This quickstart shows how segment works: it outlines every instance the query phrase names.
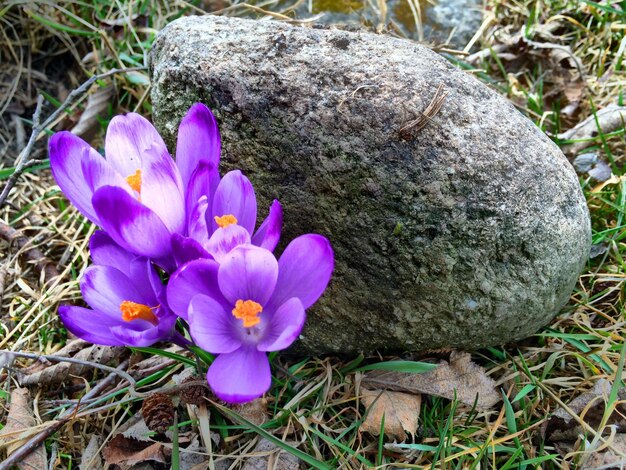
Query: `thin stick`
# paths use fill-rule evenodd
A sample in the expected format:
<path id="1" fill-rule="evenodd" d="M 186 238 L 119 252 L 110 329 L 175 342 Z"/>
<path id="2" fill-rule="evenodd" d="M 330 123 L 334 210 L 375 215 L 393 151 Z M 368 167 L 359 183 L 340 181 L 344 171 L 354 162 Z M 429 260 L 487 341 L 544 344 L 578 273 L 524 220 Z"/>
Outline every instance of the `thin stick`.
<path id="1" fill-rule="evenodd" d="M 40 124 L 41 110 L 43 103 L 43 95 L 38 95 L 37 106 L 33 118 L 33 125 L 31 135 L 26 146 L 20 153 L 16 161 L 16 166 L 14 172 L 9 178 L 5 186 L 0 194 L 0 207 L 3 206 L 9 193 L 30 162 L 32 149 L 40 134 L 56 121 L 61 114 L 79 97 L 85 93 L 97 81 L 103 79 L 115 74 L 136 71 L 145 70 L 147 67 L 134 67 L 136 68 L 114 69 L 104 73 L 92 76 L 80 86 L 69 93 L 65 101 L 46 119 Z"/>
<path id="2" fill-rule="evenodd" d="M 4 354 L 27 358 L 40 360 L 41 359 L 58 362 L 67 362 L 74 363 L 103 370 L 118 375 L 129 383 L 129 392 L 135 397 L 142 398 L 150 395 L 152 392 L 143 393 L 135 391 L 136 383 L 134 378 L 125 371 L 93 362 L 86 361 L 74 358 L 65 357 L 50 355 L 44 355 L 6 350 L 0 350 L 0 354 Z"/>
<path id="3" fill-rule="evenodd" d="M 407 140 L 412 140 L 417 132 L 426 126 L 431 120 L 440 110 L 449 92 L 445 90 L 442 82 L 438 87 L 432 100 L 423 112 L 415 119 L 405 124 L 399 131 L 401 137 Z"/>

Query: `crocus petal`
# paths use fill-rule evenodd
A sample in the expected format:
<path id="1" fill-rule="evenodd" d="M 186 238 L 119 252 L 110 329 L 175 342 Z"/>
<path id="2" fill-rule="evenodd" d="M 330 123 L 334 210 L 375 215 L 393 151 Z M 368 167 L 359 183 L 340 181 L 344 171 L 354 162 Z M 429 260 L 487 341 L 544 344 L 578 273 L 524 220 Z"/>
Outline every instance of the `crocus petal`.
<path id="1" fill-rule="evenodd" d="M 220 289 L 226 299 L 233 305 L 239 300 L 251 300 L 263 305 L 268 301 L 272 294 L 278 278 L 278 264 L 272 253 L 267 250 L 251 245 L 244 245 L 235 248 L 225 257 L 219 268 L 218 275 L 218 281 Z"/>
<path id="2" fill-rule="evenodd" d="M 188 313 L 190 332 L 194 340 L 201 348 L 214 354 L 223 353 L 230 353 L 238 349 L 242 346 L 242 342 L 238 337 L 237 327 L 234 323 L 235 319 L 231 312 L 227 311 L 222 304 L 205 295 L 200 294 L 193 297 L 190 303 Z"/>
<path id="3" fill-rule="evenodd" d="M 218 263 L 221 263 L 229 252 L 236 247 L 241 245 L 250 243 L 250 233 L 244 228 L 236 224 L 222 228 L 218 228 L 212 235 L 208 242 L 205 246 L 207 250 Z"/>
<path id="4" fill-rule="evenodd" d="M 177 266 L 181 266 L 191 261 L 202 258 L 212 259 L 211 255 L 196 241 L 190 238 L 182 236 L 178 234 L 173 234 L 171 239 L 173 256 Z"/>
<path id="5" fill-rule="evenodd" d="M 257 347 L 260 351 L 275 351 L 284 349 L 291 345 L 298 337 L 305 323 L 305 310 L 300 299 L 293 297 L 279 307 L 272 315 L 269 324 L 266 328 L 264 337 L 259 343 Z"/>
<path id="6" fill-rule="evenodd" d="M 209 234 L 206 219 L 206 214 L 209 207 L 207 196 L 203 196 L 198 199 L 196 204 L 188 215 L 187 233 L 189 237 L 195 240 L 203 246 L 207 244 L 209 240 Z"/>
<path id="7" fill-rule="evenodd" d="M 173 274 L 168 283 L 167 290 L 167 301 L 171 310 L 184 319 L 188 321 L 188 307 L 191 300 L 196 294 L 203 294 L 208 296 L 219 302 L 223 301 L 222 295 L 217 284 L 218 269 L 219 265 L 213 260 L 205 259 L 197 259 L 184 265 Z"/>
<path id="8" fill-rule="evenodd" d="M 111 317 L 103 313 L 82 307 L 70 306 L 60 306 L 58 313 L 60 318 L 66 328 L 72 333 L 83 340 L 96 344 L 110 346 L 121 346 L 125 344 L 111 332 L 111 328 L 117 324 Z"/>
<path id="9" fill-rule="evenodd" d="M 123 272 L 129 272 L 131 262 L 138 257 L 137 255 L 126 250 L 121 247 L 104 231 L 98 229 L 91 237 L 89 243 L 91 257 L 95 265 L 111 266 Z"/>
<path id="10" fill-rule="evenodd" d="M 244 346 L 231 353 L 219 355 L 208 369 L 207 378 L 209 385 L 218 398 L 229 403 L 245 403 L 261 396 L 271 387 L 271 374 L 268 360 L 265 353 L 259 351 L 252 347 Z"/>
<path id="11" fill-rule="evenodd" d="M 166 226 L 154 212 L 136 200 L 122 189 L 110 186 L 106 186 L 97 190 L 93 197 L 93 205 L 101 222 L 101 226 L 113 239 L 117 244 L 130 251 L 151 258 L 159 259 L 166 258 L 170 255 L 171 247 L 170 241 L 171 235 Z"/>
<path id="12" fill-rule="evenodd" d="M 111 121 L 107 130 L 105 142 L 105 153 L 107 160 L 124 178 L 134 174 L 136 170 L 144 168 L 155 158 L 160 158 L 163 152 L 167 153 L 167 149 L 161 137 L 150 122 L 138 114 L 134 113 L 115 116 Z M 147 150 L 152 147 L 157 148 L 157 152 L 146 154 Z"/>
<path id="13" fill-rule="evenodd" d="M 274 200 L 270 208 L 269 215 L 263 222 L 252 238 L 252 244 L 273 251 L 278 243 L 279 242 L 283 223 L 283 214 L 282 207 L 278 200 Z"/>
<path id="14" fill-rule="evenodd" d="M 143 257 L 139 257 L 131 262 L 128 272 L 128 276 L 135 288 L 144 300 L 145 305 L 154 307 L 162 303 L 159 299 L 160 294 L 165 288 L 161 281 L 158 273 L 148 258 Z"/>
<path id="15" fill-rule="evenodd" d="M 141 203 L 156 213 L 171 233 L 183 233 L 185 226 L 185 209 L 183 196 L 182 183 L 176 165 L 165 149 L 161 149 L 153 146 L 146 150 L 144 155 L 150 156 L 150 161 L 142 167 L 141 180 Z M 156 152 L 161 152 L 161 156 L 156 156 Z"/>
<path id="16" fill-rule="evenodd" d="M 214 168 L 218 168 L 220 156 L 220 136 L 215 118 L 207 106 L 201 103 L 197 103 L 192 106 L 183 119 L 179 127 L 176 151 L 176 162 L 180 171 L 184 185 L 186 188 L 196 166 L 200 161 L 211 163 Z"/>
<path id="17" fill-rule="evenodd" d="M 166 323 L 167 328 L 165 328 L 160 324 L 158 326 L 152 326 L 143 330 L 136 330 L 130 329 L 124 325 L 115 326 L 111 328 L 111 333 L 123 344 L 128 346 L 143 347 L 151 346 L 153 344 L 159 341 L 169 339 L 172 335 L 175 322 L 168 319 Z"/>
<path id="18" fill-rule="evenodd" d="M 207 209 L 205 212 L 205 226 L 209 220 L 208 227 L 212 234 L 212 211 L 214 195 L 220 182 L 220 177 L 216 167 L 210 162 L 200 161 L 192 174 L 187 186 L 185 198 L 185 203 L 188 220 L 187 219 L 188 235 L 191 230 L 190 227 L 196 214 L 194 212 L 200 199 L 206 198 Z M 209 235 L 209 231 L 207 231 L 207 238 Z"/>
<path id="19" fill-rule="evenodd" d="M 50 167 L 55 180 L 65 195 L 79 211 L 94 223 L 99 224 L 99 220 L 91 201 L 93 192 L 83 173 L 83 162 L 89 162 L 93 167 L 100 166 L 108 166 L 106 160 L 101 156 L 83 140 L 69 132 L 65 131 L 54 134 L 50 139 L 49 144 Z"/>
<path id="20" fill-rule="evenodd" d="M 313 234 L 307 234 L 294 239 L 286 248 L 279 261 L 279 276 L 275 291 L 270 302 L 271 309 L 277 308 L 293 296 L 300 299 L 305 309 L 309 308 L 323 293 L 330 279 L 334 266 L 334 255 L 329 241 L 324 236 Z"/>
<path id="21" fill-rule="evenodd" d="M 130 301 L 151 306 L 150 304 L 152 299 L 143 295 L 135 287 L 133 283 L 126 274 L 110 266 L 91 265 L 86 271 L 80 282 L 81 293 L 84 299 L 90 307 L 103 313 L 108 315 L 113 319 L 121 319 L 120 305 L 125 301 Z"/>
<path id="22" fill-rule="evenodd" d="M 214 196 L 212 216 L 234 215 L 238 222 L 237 223 L 246 229 L 252 235 L 256 223 L 257 211 L 257 204 L 253 186 L 248 179 L 238 169 L 227 173 L 220 182 Z M 216 220 L 206 221 L 211 223 L 214 230 L 218 228 Z"/>

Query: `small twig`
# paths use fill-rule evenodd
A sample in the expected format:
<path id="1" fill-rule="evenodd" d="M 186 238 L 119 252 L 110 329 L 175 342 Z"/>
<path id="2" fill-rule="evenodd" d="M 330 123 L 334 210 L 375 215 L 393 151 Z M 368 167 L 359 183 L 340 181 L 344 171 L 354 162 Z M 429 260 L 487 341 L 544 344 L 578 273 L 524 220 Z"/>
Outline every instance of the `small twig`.
<path id="1" fill-rule="evenodd" d="M 423 112 L 415 119 L 405 124 L 399 131 L 401 137 L 406 140 L 413 140 L 416 133 L 427 125 L 431 120 L 440 110 L 449 92 L 445 90 L 442 82 L 438 87 L 432 100 Z"/>
<path id="2" fill-rule="evenodd" d="M 16 230 L 0 220 L 0 237 L 8 241 L 16 244 L 19 249 L 24 249 L 24 254 L 26 258 L 32 261 L 39 272 L 43 272 L 47 281 L 48 281 L 60 275 L 59 272 L 51 261 L 37 248 L 26 248 L 30 242 L 30 240 L 23 236 Z"/>
<path id="3" fill-rule="evenodd" d="M 67 357 L 63 357 L 52 355 L 46 355 L 6 350 L 0 350 L 0 354 L 3 354 L 39 360 L 44 359 L 57 362 L 67 362 L 74 363 L 103 370 L 117 375 L 128 382 L 129 386 L 129 391 L 133 396 L 142 398 L 150 395 L 152 392 L 143 393 L 135 391 L 136 383 L 134 378 L 125 371 L 98 363 Z"/>
<path id="4" fill-rule="evenodd" d="M 26 146 L 20 153 L 16 161 L 14 172 L 9 178 L 5 186 L 0 194 L 0 208 L 4 204 L 9 193 L 14 186 L 21 175 L 27 167 L 30 161 L 32 149 L 40 134 L 56 121 L 61 114 L 79 97 L 82 95 L 97 81 L 119 73 L 126 73 L 134 71 L 145 70 L 145 67 L 134 67 L 136 68 L 114 69 L 104 73 L 92 76 L 80 86 L 70 92 L 64 102 L 46 119 L 40 124 L 41 113 L 43 102 L 43 96 L 39 95 L 37 101 L 37 106 L 33 118 L 33 125 L 31 135 Z"/>

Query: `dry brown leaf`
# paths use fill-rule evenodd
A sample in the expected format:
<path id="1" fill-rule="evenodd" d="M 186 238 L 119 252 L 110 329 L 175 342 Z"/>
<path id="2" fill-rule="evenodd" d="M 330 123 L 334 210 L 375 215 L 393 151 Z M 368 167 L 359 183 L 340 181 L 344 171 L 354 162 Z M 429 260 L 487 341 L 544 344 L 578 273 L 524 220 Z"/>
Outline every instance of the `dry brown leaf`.
<path id="1" fill-rule="evenodd" d="M 99 123 L 98 118 L 106 116 L 110 102 L 115 93 L 115 88 L 112 84 L 105 87 L 96 89 L 95 91 L 89 94 L 86 106 L 78 121 L 71 130 L 72 133 L 85 138 L 85 140 L 89 140 L 89 137 L 95 129 L 99 128 Z"/>
<path id="2" fill-rule="evenodd" d="M 267 409 L 267 400 L 264 398 L 260 398 L 247 403 L 239 405 L 235 405 L 231 407 L 238 414 L 249 421 L 259 426 L 266 422 L 269 416 Z"/>
<path id="3" fill-rule="evenodd" d="M 574 155 L 595 143 L 589 139 L 596 137 L 599 133 L 598 129 L 601 129 L 602 133 L 610 133 L 624 126 L 626 122 L 626 107 L 613 105 L 607 107 L 597 111 L 595 115 L 591 115 L 571 129 L 558 135 L 558 138 L 562 140 L 587 140 L 561 146 L 562 152 L 572 155 Z"/>
<path id="4" fill-rule="evenodd" d="M 380 390 L 368 390 L 362 388 L 362 400 L 367 409 L 367 415 L 360 427 L 362 431 L 365 431 L 372 435 L 376 436 L 380 435 L 382 418 L 384 417 L 384 434 L 392 436 L 399 441 L 404 441 L 407 437 L 406 433 L 412 434 L 416 434 L 417 430 L 421 403 L 421 395 L 416 395 L 390 391 Z"/>
<path id="5" fill-rule="evenodd" d="M 99 437 L 95 434 L 91 436 L 88 444 L 83 451 L 81 457 L 81 461 L 79 467 L 82 470 L 103 468 L 102 460 L 99 453 L 100 441 Z"/>
<path id="6" fill-rule="evenodd" d="M 626 459 L 616 454 L 612 449 L 614 449 L 626 454 L 626 434 L 616 434 L 611 441 L 610 447 L 601 452 L 594 452 L 589 456 L 584 464 L 580 466 L 580 470 L 596 470 L 614 468 L 618 469 L 626 467 Z"/>
<path id="7" fill-rule="evenodd" d="M 592 389 L 579 395 L 567 405 L 568 410 L 580 417 L 590 426 L 595 429 L 599 426 L 605 411 L 605 407 L 612 385 L 607 379 L 599 379 Z M 569 412 L 560 406 L 548 421 L 543 431 L 544 438 L 549 441 L 576 440 L 580 434 L 585 430 L 577 423 Z M 615 425 L 620 432 L 626 431 L 626 405 L 618 403 L 616 409 L 607 421 L 607 425 Z M 625 399 L 620 394 L 620 400 Z"/>
<path id="8" fill-rule="evenodd" d="M 65 362 L 53 363 L 48 367 L 38 372 L 28 375 L 19 377 L 20 385 L 35 385 L 60 383 L 66 380 L 70 375 L 81 376 L 92 374 L 95 369 L 87 365 Z M 93 345 L 77 352 L 74 358 L 84 361 L 99 364 L 107 364 L 118 358 L 124 353 L 125 349 L 120 347 L 107 347 Z"/>
<path id="9" fill-rule="evenodd" d="M 6 446 L 7 457 L 9 456 L 23 445 L 28 438 L 38 431 L 32 429 L 36 424 L 30 400 L 30 395 L 28 389 L 24 388 L 18 388 L 12 391 L 9 412 L 6 423 L 0 434 L 0 446 Z M 18 463 L 17 466 L 20 470 L 39 470 L 47 468 L 47 460 L 45 447 L 43 443 L 31 453 Z"/>
<path id="10" fill-rule="evenodd" d="M 123 468 L 127 468 L 138 463 L 148 461 L 154 461 L 166 464 L 171 451 L 161 443 L 157 442 L 152 443 L 132 438 L 128 438 L 121 434 L 117 434 L 108 444 L 103 451 L 104 460 L 107 465 L 118 465 Z"/>
<path id="11" fill-rule="evenodd" d="M 283 450 L 271 442 L 265 439 L 261 439 L 254 449 L 252 456 L 248 458 L 242 470 L 265 470 L 269 469 L 278 470 L 291 470 L 300 468 L 299 459 L 293 455 Z M 286 442 L 295 448 L 298 444 L 291 442 Z"/>
<path id="12" fill-rule="evenodd" d="M 485 410 L 490 408 L 501 400 L 501 396 L 497 390 L 495 382 L 487 375 L 483 368 L 473 363 L 469 353 L 453 351 L 450 357 L 450 363 L 440 361 L 439 367 L 429 372 L 419 374 L 385 371 L 374 371 L 366 373 L 361 382 L 363 386 L 375 389 L 391 390 L 409 393 L 434 395 L 450 399 L 456 399 L 463 404 L 472 407 L 475 403 L 478 410 Z"/>

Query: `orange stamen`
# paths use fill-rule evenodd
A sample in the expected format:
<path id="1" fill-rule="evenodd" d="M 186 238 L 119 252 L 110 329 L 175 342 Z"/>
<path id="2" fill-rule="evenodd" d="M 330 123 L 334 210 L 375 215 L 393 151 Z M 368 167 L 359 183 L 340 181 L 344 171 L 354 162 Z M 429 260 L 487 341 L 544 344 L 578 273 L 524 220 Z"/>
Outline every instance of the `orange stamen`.
<path id="1" fill-rule="evenodd" d="M 122 319 L 127 322 L 129 322 L 138 319 L 146 320 L 154 325 L 158 325 L 158 320 L 156 316 L 153 312 L 154 308 L 149 307 L 149 306 L 129 301 L 123 301 L 120 306 L 120 310 L 122 314 Z"/>
<path id="2" fill-rule="evenodd" d="M 243 326 L 247 328 L 257 325 L 261 320 L 258 316 L 263 310 L 262 306 L 258 303 L 250 300 L 242 301 L 244 300 L 237 300 L 235 307 L 232 311 L 232 314 L 238 319 L 243 320 Z"/>
<path id="3" fill-rule="evenodd" d="M 217 224 L 220 228 L 225 228 L 231 225 L 237 224 L 237 220 L 235 216 L 231 214 L 226 214 L 228 215 L 219 216 L 215 216 L 214 218 Z"/>
<path id="4" fill-rule="evenodd" d="M 141 182 L 142 184 L 141 170 L 139 169 L 138 168 L 134 174 L 127 177 L 126 180 L 132 189 L 138 193 L 142 192 L 141 191 Z"/>

